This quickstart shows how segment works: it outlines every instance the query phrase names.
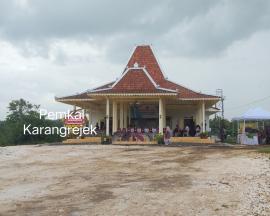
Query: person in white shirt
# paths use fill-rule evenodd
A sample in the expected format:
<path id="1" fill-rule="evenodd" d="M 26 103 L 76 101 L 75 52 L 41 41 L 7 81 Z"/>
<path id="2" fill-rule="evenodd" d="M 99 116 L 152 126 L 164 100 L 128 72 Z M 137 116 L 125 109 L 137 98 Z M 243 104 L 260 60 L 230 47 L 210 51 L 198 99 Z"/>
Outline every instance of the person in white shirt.
<path id="1" fill-rule="evenodd" d="M 185 130 L 185 134 L 184 132 L 185 136 L 189 136 L 190 129 L 188 125 L 186 125 Z"/>

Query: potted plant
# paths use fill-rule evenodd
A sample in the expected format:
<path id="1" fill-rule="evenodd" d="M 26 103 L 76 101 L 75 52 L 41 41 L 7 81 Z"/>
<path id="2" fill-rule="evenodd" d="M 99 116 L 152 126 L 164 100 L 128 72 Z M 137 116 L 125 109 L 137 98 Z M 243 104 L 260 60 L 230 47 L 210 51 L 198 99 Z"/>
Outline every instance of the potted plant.
<path id="1" fill-rule="evenodd" d="M 101 138 L 101 144 L 111 144 L 112 142 L 112 137 L 110 136 L 102 135 Z"/>
<path id="2" fill-rule="evenodd" d="M 154 138 L 157 142 L 159 144 L 164 144 L 164 138 L 162 134 L 161 133 L 157 133 L 159 134 L 156 134 Z"/>
<path id="3" fill-rule="evenodd" d="M 207 139 L 209 136 L 208 132 L 203 132 L 200 134 L 200 138 L 203 139 Z"/>

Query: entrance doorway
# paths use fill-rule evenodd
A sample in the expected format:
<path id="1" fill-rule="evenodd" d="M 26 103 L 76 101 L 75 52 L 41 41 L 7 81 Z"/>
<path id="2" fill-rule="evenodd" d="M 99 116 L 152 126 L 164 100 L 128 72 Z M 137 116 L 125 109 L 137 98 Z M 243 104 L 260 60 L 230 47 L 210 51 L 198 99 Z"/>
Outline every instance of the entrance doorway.
<path id="1" fill-rule="evenodd" d="M 184 127 L 188 126 L 190 130 L 190 134 L 191 136 L 195 136 L 196 131 L 195 130 L 195 124 L 193 118 L 194 117 L 185 117 L 184 120 Z"/>

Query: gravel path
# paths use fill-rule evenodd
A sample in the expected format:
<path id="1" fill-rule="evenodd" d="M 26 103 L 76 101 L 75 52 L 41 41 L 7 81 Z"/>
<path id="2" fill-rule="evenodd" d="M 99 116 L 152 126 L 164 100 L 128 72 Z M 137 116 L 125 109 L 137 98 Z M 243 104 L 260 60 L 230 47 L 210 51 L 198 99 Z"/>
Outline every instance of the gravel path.
<path id="1" fill-rule="evenodd" d="M 211 148 L 195 146 L 191 147 L 124 146 L 81 145 L 74 146 L 17 146 L 0 148 L 0 215 L 148 215 L 270 215 L 270 164 L 269 155 L 257 154 L 255 150 L 223 148 Z"/>

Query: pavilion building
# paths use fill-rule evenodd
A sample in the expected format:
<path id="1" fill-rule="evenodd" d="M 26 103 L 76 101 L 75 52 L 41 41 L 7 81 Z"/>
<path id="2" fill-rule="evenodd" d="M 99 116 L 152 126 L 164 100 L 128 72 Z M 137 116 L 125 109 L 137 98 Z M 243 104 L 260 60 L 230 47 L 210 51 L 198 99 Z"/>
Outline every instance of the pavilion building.
<path id="1" fill-rule="evenodd" d="M 136 47 L 125 68 L 121 75 L 117 80 L 106 84 L 83 92 L 79 94 L 63 97 L 56 97 L 56 101 L 79 107 L 86 110 L 89 116 L 90 123 L 94 125 L 98 122 L 101 127 L 105 127 L 106 135 L 112 134 L 120 128 L 134 127 L 141 128 L 157 128 L 162 129 L 169 125 L 172 129 L 178 125 L 181 129 L 188 125 L 191 129 L 199 124 L 203 132 L 209 130 L 209 116 L 219 111 L 215 107 L 216 103 L 220 101 L 220 97 L 197 92 L 183 86 L 167 79 L 161 69 L 151 47 L 147 45 L 142 45 Z M 164 130 L 158 130 L 162 133 Z"/>

